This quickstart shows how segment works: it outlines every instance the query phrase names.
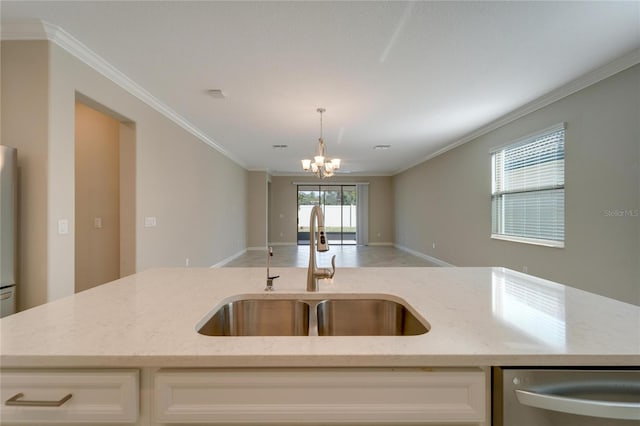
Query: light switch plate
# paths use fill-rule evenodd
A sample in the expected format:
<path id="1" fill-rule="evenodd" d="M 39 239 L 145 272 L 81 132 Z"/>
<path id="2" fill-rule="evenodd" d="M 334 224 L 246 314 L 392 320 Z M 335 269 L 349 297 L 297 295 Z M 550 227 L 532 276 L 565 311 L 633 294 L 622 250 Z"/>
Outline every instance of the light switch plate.
<path id="1" fill-rule="evenodd" d="M 144 226 L 147 227 L 155 227 L 156 225 L 156 217 L 145 217 Z"/>
<path id="2" fill-rule="evenodd" d="M 67 219 L 62 219 L 58 220 L 58 234 L 60 235 L 64 235 L 68 234 L 69 230 L 69 226 L 68 221 Z"/>

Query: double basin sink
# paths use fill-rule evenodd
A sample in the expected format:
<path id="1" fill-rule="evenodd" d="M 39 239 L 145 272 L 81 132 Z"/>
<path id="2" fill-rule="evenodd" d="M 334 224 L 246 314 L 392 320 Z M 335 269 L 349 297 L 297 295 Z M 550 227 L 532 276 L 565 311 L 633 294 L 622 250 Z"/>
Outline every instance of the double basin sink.
<path id="1" fill-rule="evenodd" d="M 428 332 L 430 327 L 426 321 L 418 317 L 405 301 L 392 300 L 391 296 L 376 296 L 364 298 L 345 298 L 341 296 L 313 299 L 305 295 L 298 297 L 260 297 L 245 296 L 225 303 L 197 325 L 197 331 L 201 334 L 209 336 L 401 336 L 420 335 Z"/>

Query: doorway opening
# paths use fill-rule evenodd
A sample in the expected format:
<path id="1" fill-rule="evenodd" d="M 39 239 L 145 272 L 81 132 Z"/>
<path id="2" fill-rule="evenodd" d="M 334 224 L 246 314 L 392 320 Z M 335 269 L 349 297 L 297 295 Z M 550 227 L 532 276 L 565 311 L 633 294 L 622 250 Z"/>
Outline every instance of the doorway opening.
<path id="1" fill-rule="evenodd" d="M 356 245 L 357 211 L 356 185 L 297 185 L 297 245 L 309 244 L 309 225 L 311 209 L 317 205 L 321 206 L 324 216 L 325 231 L 330 244 L 337 245 Z"/>
<path id="2" fill-rule="evenodd" d="M 133 273 L 135 269 L 135 124 L 80 94 L 76 94 L 75 117 L 75 291 L 79 292 Z"/>

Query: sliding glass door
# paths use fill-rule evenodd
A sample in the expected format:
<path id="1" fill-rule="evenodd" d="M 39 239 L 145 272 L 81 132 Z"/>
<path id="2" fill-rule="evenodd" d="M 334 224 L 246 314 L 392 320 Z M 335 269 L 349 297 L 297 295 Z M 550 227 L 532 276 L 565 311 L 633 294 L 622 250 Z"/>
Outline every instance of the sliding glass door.
<path id="1" fill-rule="evenodd" d="M 323 205 L 320 201 L 320 186 L 306 186 L 298 185 L 297 190 L 297 241 L 298 245 L 309 244 L 310 234 L 310 214 L 313 207 L 317 205 Z"/>
<path id="2" fill-rule="evenodd" d="M 347 245 L 356 245 L 356 222 L 357 214 L 356 185 L 298 185 L 297 193 L 298 203 L 298 221 L 297 238 L 298 244 L 309 244 L 309 233 L 310 213 L 312 208 L 319 204 L 322 208 L 325 220 L 325 230 L 330 244 Z"/>

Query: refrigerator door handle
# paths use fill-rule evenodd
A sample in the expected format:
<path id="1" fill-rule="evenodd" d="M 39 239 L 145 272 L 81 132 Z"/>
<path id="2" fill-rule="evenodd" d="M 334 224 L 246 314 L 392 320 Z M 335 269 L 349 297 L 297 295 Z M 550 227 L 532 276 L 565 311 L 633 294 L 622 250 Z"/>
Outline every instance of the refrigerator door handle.
<path id="1" fill-rule="evenodd" d="M 521 404 L 533 407 L 572 414 L 611 419 L 640 420 L 640 402 L 630 402 L 597 400 L 563 396 L 530 390 L 515 390 L 516 396 L 518 400 Z M 640 388 L 640 383 L 634 383 L 630 384 L 613 382 L 607 385 L 610 390 L 618 394 L 626 387 L 630 394 L 637 395 Z M 602 384 L 599 384 L 596 389 L 602 393 L 603 389 Z M 594 388 L 581 388 L 587 390 Z"/>
<path id="2" fill-rule="evenodd" d="M 11 289 L 10 291 L 2 292 L 0 294 L 0 300 L 5 300 L 9 299 L 12 295 L 13 291 Z"/>

